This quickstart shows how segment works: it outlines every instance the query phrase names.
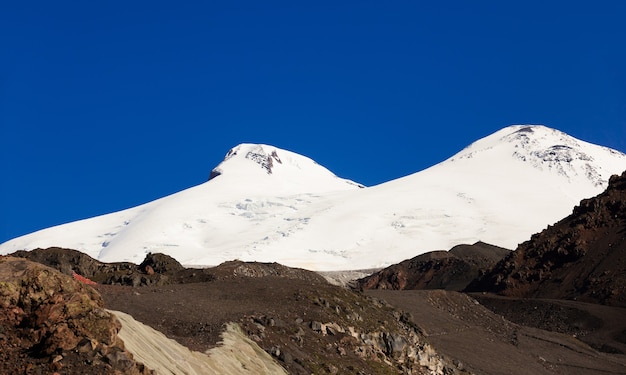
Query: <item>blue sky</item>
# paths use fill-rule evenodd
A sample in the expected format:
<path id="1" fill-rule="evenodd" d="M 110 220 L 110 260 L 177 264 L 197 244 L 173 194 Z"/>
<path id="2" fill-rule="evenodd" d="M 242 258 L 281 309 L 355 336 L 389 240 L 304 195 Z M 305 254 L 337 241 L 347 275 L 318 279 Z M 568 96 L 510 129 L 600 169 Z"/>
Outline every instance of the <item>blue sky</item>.
<path id="1" fill-rule="evenodd" d="M 204 182 L 229 148 L 243 142 L 266 143 L 307 155 L 341 176 L 372 185 L 413 173 L 443 160 L 475 140 L 511 124 L 534 123 L 556 128 L 584 140 L 626 151 L 626 1 L 577 2 L 573 1 L 432 1 L 198 2 L 124 1 L 29 1 L 4 3 L 0 12 L 0 132 L 1 146 L 0 242 L 49 226 L 131 207 Z"/>

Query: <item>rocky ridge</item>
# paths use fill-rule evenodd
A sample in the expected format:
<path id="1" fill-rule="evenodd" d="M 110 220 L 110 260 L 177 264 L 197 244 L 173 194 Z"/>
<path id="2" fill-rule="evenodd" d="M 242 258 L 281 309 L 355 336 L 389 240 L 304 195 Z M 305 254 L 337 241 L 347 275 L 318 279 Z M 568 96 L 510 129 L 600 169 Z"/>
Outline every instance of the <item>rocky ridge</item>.
<path id="1" fill-rule="evenodd" d="M 207 268 L 186 268 L 173 258 L 167 255 L 159 253 L 154 254 L 148 253 L 143 261 L 138 265 L 128 262 L 120 262 L 106 263 L 98 261 L 79 251 L 54 247 L 45 249 L 37 249 L 30 251 L 16 251 L 12 256 L 25 258 L 54 268 L 67 275 L 78 275 L 101 285 L 123 285 L 136 287 L 153 285 L 157 286 L 204 282 L 215 280 L 225 280 L 242 276 L 255 277 L 271 276 L 320 282 L 325 279 L 316 273 L 296 268 L 287 267 L 277 263 L 230 261 L 215 267 Z"/>
<path id="2" fill-rule="evenodd" d="M 497 262 L 510 252 L 506 249 L 480 242 L 470 245 L 458 245 L 447 251 L 435 251 L 426 253 L 386 268 L 356 281 L 357 287 L 363 290 L 376 289 L 402 290 L 407 289 L 441 289 L 459 291 L 463 290 L 470 282 Z"/>
<path id="3" fill-rule="evenodd" d="M 593 198 L 583 200 L 579 205 L 575 207 L 572 214 L 523 243 L 484 275 L 470 284 L 466 290 L 471 291 L 492 292 L 508 296 L 521 297 L 568 299 L 577 299 L 583 301 L 626 307 L 626 171 L 620 176 L 615 175 L 609 179 L 609 185 L 606 191 Z"/>
<path id="4" fill-rule="evenodd" d="M 30 251 L 16 251 L 12 256 L 24 258 L 52 267 L 67 275 L 79 275 L 100 284 L 115 285 L 128 285 L 136 287 L 150 285 L 165 285 L 178 282 L 188 282 L 192 280 L 196 282 L 210 280 L 213 276 L 201 270 L 188 270 L 173 258 L 163 254 L 147 254 L 145 259 L 139 265 L 128 262 L 105 263 L 98 261 L 77 250 L 52 247 L 45 249 L 37 249 Z"/>

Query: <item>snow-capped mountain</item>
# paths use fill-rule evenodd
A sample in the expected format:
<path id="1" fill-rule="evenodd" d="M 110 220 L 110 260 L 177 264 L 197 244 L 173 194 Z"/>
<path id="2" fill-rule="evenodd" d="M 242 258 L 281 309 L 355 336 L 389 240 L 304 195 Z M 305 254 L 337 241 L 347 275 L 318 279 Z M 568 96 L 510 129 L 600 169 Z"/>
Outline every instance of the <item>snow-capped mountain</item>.
<path id="1" fill-rule="evenodd" d="M 331 191 L 351 190 L 363 186 L 350 180 L 339 178 L 327 169 L 321 166 L 311 159 L 295 153 L 267 145 L 247 144 L 241 144 L 228 151 L 223 162 L 211 171 L 209 178 L 210 181 L 217 177 L 220 184 L 228 184 L 230 189 L 239 190 L 243 193 L 253 193 L 250 184 L 254 185 L 261 194 L 272 192 L 276 195 L 307 193 L 321 193 Z"/>
<path id="2" fill-rule="evenodd" d="M 369 188 L 338 177 L 309 158 L 267 145 L 242 144 L 229 151 L 224 161 L 212 171 L 208 182 L 135 208 L 50 228 L 17 238 L 0 245 L 0 253 L 40 247 L 58 246 L 78 249 L 100 260 L 141 262 L 147 252 L 163 252 L 188 265 L 214 265 L 234 259 L 278 262 L 286 265 L 316 270 L 347 270 L 386 266 L 431 250 L 446 249 L 458 244 L 482 241 L 511 249 L 540 230 L 566 216 L 581 199 L 596 195 L 604 189 L 610 176 L 626 170 L 626 154 L 575 139 L 562 132 L 542 126 L 517 125 L 505 128 L 472 144 L 446 161 L 420 172 Z"/>

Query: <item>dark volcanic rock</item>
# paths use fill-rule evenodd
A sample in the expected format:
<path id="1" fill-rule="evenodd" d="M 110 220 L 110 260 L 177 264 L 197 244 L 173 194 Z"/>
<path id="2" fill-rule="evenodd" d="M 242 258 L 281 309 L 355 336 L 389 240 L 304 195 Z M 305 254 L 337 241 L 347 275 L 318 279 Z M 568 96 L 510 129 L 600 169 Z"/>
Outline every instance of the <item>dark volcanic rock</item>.
<path id="1" fill-rule="evenodd" d="M 126 262 L 103 263 L 75 250 L 59 248 L 48 248 L 29 251 L 18 251 L 11 255 L 24 258 L 52 267 L 68 275 L 76 273 L 100 284 L 111 285 L 125 285 L 137 287 L 152 285 L 165 285 L 203 282 L 243 277 L 252 277 L 257 278 L 269 276 L 276 276 L 289 279 L 297 279 L 320 282 L 325 282 L 324 278 L 316 273 L 300 269 L 287 267 L 276 263 L 230 261 L 213 268 L 186 268 L 173 258 L 167 255 L 158 253 L 149 253 L 141 264 L 137 265 Z"/>
<path id="2" fill-rule="evenodd" d="M 72 275 L 74 272 L 100 284 L 115 285 L 127 285 L 137 287 L 151 285 L 165 285 L 177 283 L 203 282 L 212 280 L 215 276 L 205 269 L 184 268 L 178 261 L 168 255 L 148 253 L 144 261 L 139 265 L 127 262 L 104 263 L 94 259 L 83 253 L 76 250 L 52 247 L 45 249 L 37 249 L 30 251 L 17 251 L 11 255 L 24 258 L 49 266 L 56 269 L 67 275 Z"/>
<path id="3" fill-rule="evenodd" d="M 101 274 L 125 273 L 136 268 L 136 264 L 124 262 L 105 264 L 94 259 L 86 254 L 76 250 L 53 247 L 45 249 L 35 249 L 31 251 L 17 251 L 10 256 L 25 258 L 48 266 L 54 268 L 67 275 L 71 275 L 74 272 L 91 279 L 98 279 Z"/>
<path id="4" fill-rule="evenodd" d="M 25 258 L 45 265 L 54 268 L 67 275 L 72 275 L 74 272 L 80 275 L 99 283 L 112 283 L 116 280 L 128 275 L 139 272 L 135 264 L 127 262 L 107 263 L 102 263 L 79 251 L 71 249 L 52 247 L 45 249 L 35 249 L 31 251 L 18 251 L 10 255 L 17 257 Z M 131 277 L 125 284 L 132 285 Z"/>
<path id="5" fill-rule="evenodd" d="M 139 266 L 140 269 L 147 273 L 158 273 L 163 274 L 180 272 L 185 268 L 177 261 L 173 258 L 167 255 L 159 253 L 153 254 L 149 253 L 144 260 Z M 153 272 L 148 272 L 149 269 Z"/>
<path id="6" fill-rule="evenodd" d="M 357 281 L 357 286 L 362 289 L 392 289 L 396 290 L 411 289 L 441 289 L 459 291 L 463 289 L 474 279 L 479 276 L 480 272 L 486 270 L 510 252 L 506 249 L 480 242 L 470 245 L 457 245 L 449 251 L 435 251 L 423 254 L 384 269 L 372 275 Z"/>
<path id="7" fill-rule="evenodd" d="M 493 292 L 508 296 L 565 299 L 574 299 L 617 306 L 626 306 L 626 172 L 620 176 L 611 177 L 607 190 L 594 198 L 584 200 L 574 209 L 572 214 L 554 225 L 533 236 L 479 279 L 469 284 L 467 291 Z"/>
<path id="8" fill-rule="evenodd" d="M 92 288 L 76 281 L 70 277 L 43 265 L 20 258 L 0 257 L 0 361 L 1 373 L 12 374 L 62 373 L 67 374 L 87 373 L 108 374 L 147 374 L 152 372 L 135 362 L 132 355 L 124 349 L 124 344 L 117 336 L 120 326 L 116 318 L 104 310 L 102 297 Z"/>

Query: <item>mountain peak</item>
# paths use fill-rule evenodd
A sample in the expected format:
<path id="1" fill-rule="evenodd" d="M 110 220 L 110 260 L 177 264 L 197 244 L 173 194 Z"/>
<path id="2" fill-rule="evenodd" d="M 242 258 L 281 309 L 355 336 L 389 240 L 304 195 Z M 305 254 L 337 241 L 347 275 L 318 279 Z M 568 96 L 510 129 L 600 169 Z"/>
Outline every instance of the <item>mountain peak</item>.
<path id="1" fill-rule="evenodd" d="M 270 145 L 243 143 L 234 147 L 229 150 L 220 164 L 210 172 L 209 181 L 223 175 L 238 179 L 242 182 L 253 182 L 257 184 L 265 181 L 273 185 L 289 186 L 293 185 L 302 186 L 317 186 L 316 191 L 323 190 L 344 190 L 348 188 L 363 187 L 363 185 L 338 177 L 332 172 L 308 157 Z"/>
<path id="2" fill-rule="evenodd" d="M 502 158 L 510 158 L 528 165 L 537 170 L 549 172 L 567 179 L 571 182 L 585 182 L 597 187 L 605 187 L 612 172 L 602 169 L 608 160 L 622 159 L 626 163 L 626 155 L 618 151 L 579 140 L 561 131 L 541 125 L 514 125 L 502 129 L 473 143 L 451 158 L 450 161 L 474 158 L 487 152 L 497 154 Z"/>
<path id="3" fill-rule="evenodd" d="M 256 163 L 269 174 L 272 174 L 272 169 L 275 162 L 282 164 L 281 160 L 276 149 L 270 146 L 255 144 L 242 144 L 231 150 L 226 154 L 225 160 L 236 156 L 238 152 L 245 152 L 244 158 L 252 161 Z"/>
<path id="4" fill-rule="evenodd" d="M 254 162 L 263 170 L 268 174 L 272 174 L 273 167 L 275 162 L 282 164 L 282 161 L 278 155 L 278 152 L 276 148 L 272 146 L 260 144 L 241 144 L 230 149 L 225 156 L 221 165 L 233 158 L 242 158 Z M 210 180 L 222 174 L 223 170 L 218 166 L 212 170 L 209 179 Z"/>

